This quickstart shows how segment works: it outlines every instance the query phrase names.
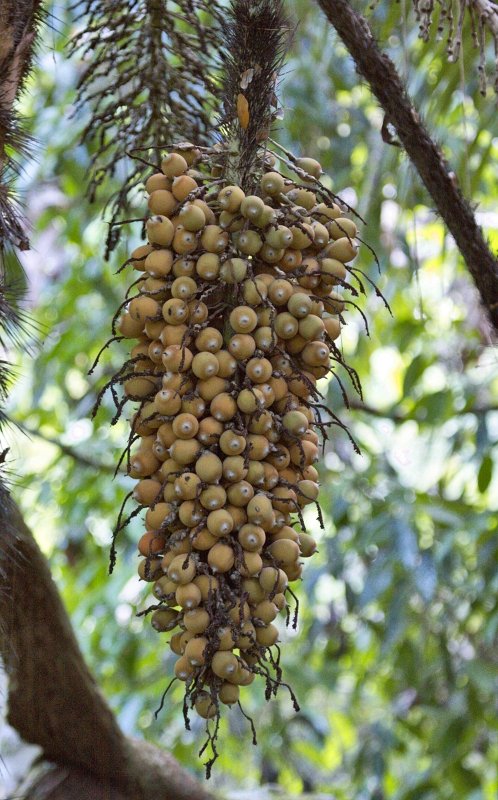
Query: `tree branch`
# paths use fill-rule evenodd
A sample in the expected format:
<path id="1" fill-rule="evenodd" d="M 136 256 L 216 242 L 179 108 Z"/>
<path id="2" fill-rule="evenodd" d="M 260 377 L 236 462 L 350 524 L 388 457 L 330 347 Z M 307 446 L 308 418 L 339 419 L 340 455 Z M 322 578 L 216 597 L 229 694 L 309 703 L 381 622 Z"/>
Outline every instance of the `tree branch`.
<path id="1" fill-rule="evenodd" d="M 355 60 L 358 72 L 367 80 L 372 91 L 385 111 L 407 153 L 418 172 L 465 260 L 495 331 L 498 331 L 498 260 L 491 252 L 476 221 L 473 211 L 460 191 L 439 147 L 431 138 L 417 111 L 411 101 L 392 61 L 377 45 L 366 19 L 352 8 L 346 0 L 318 0 L 319 5 Z"/>
<path id="2" fill-rule="evenodd" d="M 92 469 L 97 472 L 115 473 L 115 465 L 98 462 L 86 456 L 71 446 L 65 444 L 55 437 L 51 437 L 44 434 L 38 429 L 32 428 L 6 415 L 5 419 L 29 437 L 36 437 L 56 447 L 65 455 L 71 458 L 81 465 Z"/>
<path id="3" fill-rule="evenodd" d="M 427 420 L 416 416 L 415 414 L 402 414 L 393 409 L 387 410 L 382 410 L 351 398 L 348 405 L 349 409 L 363 412 L 371 416 L 382 419 L 388 419 L 398 424 L 402 424 L 409 421 L 414 421 L 421 424 L 427 424 Z M 483 416 L 493 412 L 498 412 L 498 405 L 494 404 L 478 406 L 453 411 L 453 416 L 463 416 L 469 414 L 476 416 Z"/>
<path id="4" fill-rule="evenodd" d="M 0 4 L 0 268 L 3 268 L 2 251 L 6 244 L 25 250 L 29 248 L 29 241 L 24 229 L 23 215 L 12 191 L 12 177 L 18 169 L 15 156 L 27 149 L 30 139 L 20 124 L 15 109 L 15 101 L 23 87 L 31 65 L 33 47 L 41 15 L 41 0 L 3 0 Z"/>
<path id="5" fill-rule="evenodd" d="M 46 561 L 7 491 L 0 487 L 0 583 L 0 651 L 9 679 L 9 721 L 25 741 L 39 745 L 47 759 L 90 774 L 104 786 L 124 792 L 126 800 L 208 800 L 211 796 L 169 755 L 146 743 L 125 739 L 83 659 Z"/>

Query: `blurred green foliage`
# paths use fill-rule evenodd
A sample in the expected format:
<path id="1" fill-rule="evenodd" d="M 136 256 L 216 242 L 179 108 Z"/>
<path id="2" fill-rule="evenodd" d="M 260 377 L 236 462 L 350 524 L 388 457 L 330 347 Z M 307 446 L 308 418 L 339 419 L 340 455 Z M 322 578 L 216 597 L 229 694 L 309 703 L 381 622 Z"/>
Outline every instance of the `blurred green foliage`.
<path id="1" fill-rule="evenodd" d="M 410 163 L 400 149 L 381 142 L 382 113 L 356 75 L 352 61 L 312 3 L 290 2 L 299 23 L 281 87 L 286 113 L 276 137 L 292 149 L 320 159 L 335 190 L 356 206 L 369 223 L 363 234 L 379 256 L 381 277 L 366 247 L 358 264 L 380 287 L 392 308 L 391 316 L 373 291 L 360 304 L 369 321 L 369 338 L 358 313 L 351 312 L 340 344 L 362 378 L 363 402 L 350 390 L 354 408 L 347 410 L 336 384 L 328 385 L 329 401 L 349 426 L 363 453 L 357 457 L 340 429 L 334 429 L 321 472 L 326 531 L 317 533 L 321 553 L 308 563 L 298 592 L 301 606 L 298 632 L 283 632 L 283 663 L 303 709 L 296 716 L 283 689 L 281 699 L 266 705 L 261 687 L 246 691 L 245 708 L 258 722 L 259 749 L 251 748 L 247 723 L 235 709 L 225 716 L 213 786 L 248 788 L 275 782 L 288 795 L 319 791 L 338 800 L 444 800 L 491 800 L 498 796 L 498 697 L 497 518 L 498 359 L 466 270 Z M 98 209 L 83 199 L 90 153 L 77 142 L 83 120 L 69 116 L 80 65 L 65 61 L 63 46 L 73 26 L 67 7 L 60 5 L 24 104 L 40 144 L 38 162 L 27 165 L 22 185 L 34 229 L 34 248 L 25 261 L 32 285 L 32 313 L 44 330 L 36 358 L 19 357 L 20 376 L 11 401 L 11 415 L 34 433 L 31 437 L 12 433 L 13 469 L 18 476 L 14 491 L 51 565 L 84 653 L 125 731 L 160 743 L 201 775 L 197 752 L 203 736 L 199 724 L 186 733 L 181 714 L 182 687 L 175 687 L 157 721 L 153 715 L 171 673 L 172 659 L 163 640 L 133 614 L 143 601 L 143 591 L 135 576 L 138 523 L 119 541 L 119 563 L 111 578 L 106 574 L 111 530 L 129 481 L 111 474 L 125 440 L 125 422 L 110 428 L 111 408 L 105 401 L 94 424 L 90 413 L 99 387 L 124 355 L 119 343 L 110 348 L 91 377 L 87 371 L 109 332 L 112 315 L 124 296 L 128 273 L 113 274 L 140 233 L 127 227 L 111 265 L 102 260 L 106 230 Z M 463 189 L 469 192 L 495 250 L 498 243 L 496 99 L 478 95 L 474 53 L 468 48 L 462 66 L 447 64 L 442 43 L 421 44 L 411 11 L 402 19 L 403 4 L 381 2 L 370 19 L 376 33 L 407 79 L 411 94 L 449 160 Z"/>

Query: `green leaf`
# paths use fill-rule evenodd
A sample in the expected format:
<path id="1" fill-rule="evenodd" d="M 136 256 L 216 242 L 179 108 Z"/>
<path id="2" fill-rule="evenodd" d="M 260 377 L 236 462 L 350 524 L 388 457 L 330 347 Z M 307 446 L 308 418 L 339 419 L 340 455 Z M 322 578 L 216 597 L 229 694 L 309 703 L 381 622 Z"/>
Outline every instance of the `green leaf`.
<path id="1" fill-rule="evenodd" d="M 478 472 L 477 481 L 478 488 L 481 493 L 484 493 L 489 486 L 491 482 L 493 474 L 493 458 L 487 453 L 483 458 Z"/>

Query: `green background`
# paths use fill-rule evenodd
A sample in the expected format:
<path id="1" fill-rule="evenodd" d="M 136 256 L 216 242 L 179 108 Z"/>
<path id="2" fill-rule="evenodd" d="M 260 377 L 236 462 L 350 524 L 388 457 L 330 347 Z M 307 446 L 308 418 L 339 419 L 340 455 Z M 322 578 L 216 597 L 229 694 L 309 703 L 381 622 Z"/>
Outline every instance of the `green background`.
<path id="1" fill-rule="evenodd" d="M 301 606 L 299 629 L 282 633 L 284 671 L 303 707 L 296 716 L 285 693 L 267 705 L 257 683 L 244 692 L 244 707 L 257 721 L 259 748 L 252 748 L 247 723 L 235 709 L 224 715 L 212 788 L 251 788 L 250 797 L 260 797 L 259 785 L 278 784 L 285 796 L 319 792 L 339 800 L 492 800 L 498 796 L 497 506 L 498 358 L 476 294 L 462 261 L 408 159 L 400 149 L 383 143 L 380 133 L 383 115 L 345 50 L 312 3 L 289 2 L 298 25 L 279 91 L 286 113 L 274 136 L 295 152 L 319 158 L 330 179 L 329 185 L 357 208 L 369 223 L 361 233 L 378 255 L 382 275 L 365 247 L 357 263 L 379 286 L 392 308 L 391 316 L 373 291 L 358 302 L 369 320 L 369 337 L 358 312 L 350 311 L 340 345 L 362 379 L 365 408 L 346 409 L 336 383 L 328 385 L 329 403 L 349 426 L 363 453 L 358 457 L 340 430 L 334 429 L 321 470 L 325 532 L 309 515 L 320 553 L 308 562 L 298 592 Z M 123 297 L 131 272 L 114 273 L 140 235 L 128 227 L 110 264 L 103 259 L 106 230 L 101 214 L 111 183 L 93 207 L 84 198 L 90 153 L 78 140 L 86 118 L 70 115 L 80 63 L 68 60 L 63 49 L 76 25 L 64 3 L 55 8 L 23 106 L 40 146 L 19 182 L 33 229 L 33 249 L 23 260 L 31 283 L 29 307 L 41 331 L 34 358 L 21 354 L 9 414 L 33 434 L 10 432 L 13 492 L 51 565 L 85 656 L 126 733 L 158 742 L 201 776 L 203 767 L 196 755 L 204 736 L 200 723 L 185 732 L 181 711 L 182 687 L 176 684 L 158 720 L 152 716 L 172 672 L 173 660 L 164 640 L 133 614 L 146 598 L 136 576 L 137 522 L 118 543 L 118 566 L 110 578 L 107 573 L 110 536 L 119 506 L 132 481 L 111 476 L 127 434 L 125 421 L 110 428 L 111 406 L 106 402 L 93 423 L 90 414 L 98 389 L 124 357 L 125 348 L 114 344 L 91 377 L 87 370 L 109 334 L 111 317 Z M 368 16 L 377 35 L 406 78 L 412 96 L 476 210 L 495 251 L 498 246 L 496 97 L 478 93 L 477 60 L 467 29 L 464 61 L 448 65 L 442 43 L 421 43 L 410 4 L 383 2 Z M 143 214 L 143 198 L 138 195 L 136 211 Z M 362 403 L 350 388 L 354 407 Z M 354 6 L 367 12 L 366 1 Z"/>

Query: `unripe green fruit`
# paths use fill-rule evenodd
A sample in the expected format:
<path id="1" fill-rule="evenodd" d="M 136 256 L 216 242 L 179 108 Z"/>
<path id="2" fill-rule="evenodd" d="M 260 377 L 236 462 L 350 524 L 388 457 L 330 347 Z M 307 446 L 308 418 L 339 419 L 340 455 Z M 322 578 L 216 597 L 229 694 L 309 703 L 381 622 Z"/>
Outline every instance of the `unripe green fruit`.
<path id="1" fill-rule="evenodd" d="M 232 650 L 235 645 L 235 642 L 230 628 L 229 626 L 220 628 L 216 631 L 218 639 L 218 650 L 222 651 L 225 650 Z"/>
<path id="2" fill-rule="evenodd" d="M 316 195 L 312 192 L 308 190 L 298 188 L 294 189 L 287 193 L 287 197 L 294 203 L 299 206 L 309 211 L 315 206 L 316 202 Z"/>
<path id="3" fill-rule="evenodd" d="M 246 278 L 247 272 L 247 262 L 240 258 L 231 258 L 223 263 L 220 268 L 220 279 L 229 284 L 234 284 L 242 282 Z"/>
<path id="4" fill-rule="evenodd" d="M 319 162 L 314 159 L 306 157 L 296 159 L 296 165 L 310 175 L 317 179 L 319 179 L 322 173 L 322 168 Z"/>
<path id="5" fill-rule="evenodd" d="M 258 275 L 254 280 L 252 279 L 245 280 L 243 286 L 243 296 L 246 303 L 251 306 L 257 306 L 264 302 L 267 296 L 267 288 L 265 284 Z"/>
<path id="6" fill-rule="evenodd" d="M 298 411 L 290 411 L 285 414 L 282 419 L 282 424 L 288 432 L 296 436 L 302 436 L 308 428 L 308 421 L 304 414 Z"/>
<path id="7" fill-rule="evenodd" d="M 238 249 L 242 254 L 254 256 L 260 251 L 263 245 L 263 241 L 260 235 L 255 230 L 249 230 L 243 231 L 238 235 L 236 242 Z"/>
<path id="8" fill-rule="evenodd" d="M 201 208 L 190 203 L 186 203 L 180 211 L 178 217 L 179 220 L 183 226 L 187 231 L 196 232 L 201 230 L 206 225 L 206 218 Z"/>
<path id="9" fill-rule="evenodd" d="M 242 201 L 240 207 L 241 214 L 247 219 L 254 221 L 260 216 L 264 209 L 264 203 L 262 199 L 255 195 L 248 195 Z"/>
<path id="10" fill-rule="evenodd" d="M 231 213 L 235 213 L 239 211 L 241 204 L 245 197 L 245 194 L 239 186 L 225 186 L 220 192 L 218 196 L 218 202 L 223 209 Z"/>
<path id="11" fill-rule="evenodd" d="M 292 234 L 288 227 L 279 224 L 276 228 L 270 228 L 265 234 L 265 242 L 270 246 L 278 250 L 288 247 L 291 245 L 293 238 Z"/>
<path id="12" fill-rule="evenodd" d="M 267 244 L 264 244 L 259 253 L 260 258 L 268 264 L 278 264 L 286 251 L 283 248 L 279 249 L 275 249 Z"/>
<path id="13" fill-rule="evenodd" d="M 294 316 L 288 312 L 283 312 L 278 314 L 275 320 L 274 327 L 275 332 L 279 338 L 286 340 L 292 339 L 298 333 L 298 323 Z"/>
<path id="14" fill-rule="evenodd" d="M 271 196 L 275 196 L 282 192 L 284 188 L 284 178 L 279 173 L 273 172 L 268 172 L 261 178 L 261 190 L 263 194 L 267 194 Z"/>
<path id="15" fill-rule="evenodd" d="M 218 277 L 220 270 L 220 259 L 218 255 L 214 253 L 204 253 L 197 259 L 196 266 L 196 273 L 202 278 L 207 281 L 213 281 Z"/>
<path id="16" fill-rule="evenodd" d="M 312 303 L 310 297 L 302 292 L 295 292 L 289 299 L 287 303 L 288 309 L 291 314 L 298 319 L 302 319 L 307 317 L 307 315 L 311 313 Z"/>

